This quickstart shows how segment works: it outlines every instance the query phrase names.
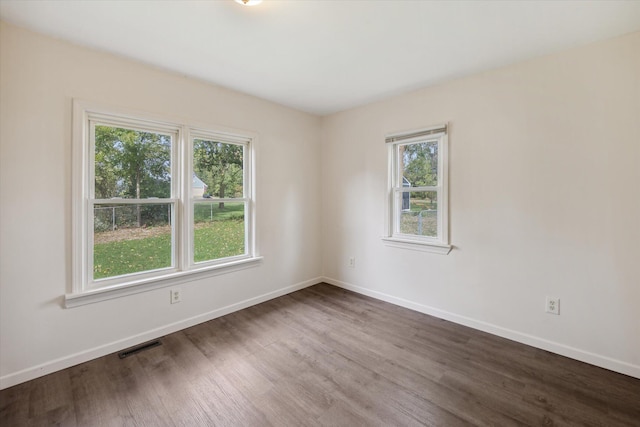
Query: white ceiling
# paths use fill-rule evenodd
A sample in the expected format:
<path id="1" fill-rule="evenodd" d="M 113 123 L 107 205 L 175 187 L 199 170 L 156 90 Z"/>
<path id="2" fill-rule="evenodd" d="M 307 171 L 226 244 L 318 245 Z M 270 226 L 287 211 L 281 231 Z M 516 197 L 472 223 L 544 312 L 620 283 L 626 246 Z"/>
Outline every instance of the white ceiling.
<path id="1" fill-rule="evenodd" d="M 30 1 L 0 0 L 0 16 L 7 21 L 65 40 L 117 54 L 247 93 L 304 111 L 322 115 L 346 109 L 421 87 L 615 36 L 640 30 L 640 1 L 394 1 L 266 0 L 258 6 L 244 7 L 231 0 L 199 1 Z"/>

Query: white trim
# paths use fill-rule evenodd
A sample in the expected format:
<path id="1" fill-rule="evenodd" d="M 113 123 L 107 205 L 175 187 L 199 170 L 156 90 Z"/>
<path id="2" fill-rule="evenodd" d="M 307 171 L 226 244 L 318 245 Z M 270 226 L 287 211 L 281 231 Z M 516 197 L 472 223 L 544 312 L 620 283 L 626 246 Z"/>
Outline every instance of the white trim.
<path id="1" fill-rule="evenodd" d="M 64 369 L 143 343 L 211 320 L 252 306 L 317 284 L 323 280 L 320 276 L 282 288 L 217 309 L 157 328 L 103 345 L 69 355 L 31 367 L 0 377 L 0 390 Z"/>
<path id="2" fill-rule="evenodd" d="M 425 192 L 436 192 L 440 191 L 442 187 L 440 186 L 427 186 L 423 187 L 407 187 L 393 188 L 393 191 L 399 193 Z"/>
<path id="3" fill-rule="evenodd" d="M 93 205 L 102 205 L 106 204 L 111 205 L 133 205 L 156 204 L 154 205 L 163 204 L 175 204 L 180 200 L 177 198 L 146 198 L 142 199 L 128 198 L 112 198 L 110 199 L 92 199 L 88 202 Z"/>
<path id="4" fill-rule="evenodd" d="M 117 112 L 111 108 L 109 112 L 105 112 L 105 109 L 93 105 L 93 108 L 86 107 L 94 126 L 120 126 L 129 129 L 144 132 L 153 132 L 167 136 L 179 133 L 181 126 L 170 121 L 162 120 L 148 119 L 149 114 L 144 114 L 140 119 L 127 117 L 130 116 L 138 116 L 138 113 L 133 114 Z"/>
<path id="5" fill-rule="evenodd" d="M 85 160 L 90 154 L 86 151 L 90 145 L 83 142 L 89 136 L 87 112 L 82 103 L 74 99 L 72 114 L 73 119 L 72 128 L 72 192 L 71 196 L 72 202 L 72 257 L 71 292 L 78 292 L 82 290 L 82 285 L 85 281 L 87 262 L 87 248 L 86 229 L 87 205 L 84 195 L 88 193 L 87 169 L 90 162 Z"/>
<path id="6" fill-rule="evenodd" d="M 186 127 L 196 131 L 203 129 L 215 129 L 215 134 L 230 137 L 241 135 L 252 140 L 258 137 L 257 132 L 234 128 L 207 121 L 208 122 L 196 121 L 189 117 L 183 117 L 172 115 L 160 114 L 142 110 L 125 107 L 99 102 L 93 102 L 78 98 L 73 98 L 73 105 L 74 111 L 78 108 L 80 113 L 86 112 L 90 113 L 92 117 L 99 117 L 118 118 L 127 127 L 127 117 L 134 117 L 134 123 L 146 122 L 173 130 Z"/>
<path id="7" fill-rule="evenodd" d="M 243 162 L 242 173 L 242 197 L 232 198 L 200 198 L 196 199 L 192 197 L 192 187 L 190 183 L 186 191 L 184 209 L 185 219 L 184 223 L 186 230 L 183 241 L 186 245 L 184 270 L 198 269 L 202 266 L 212 266 L 221 263 L 221 259 L 214 259 L 197 262 L 195 260 L 195 232 L 194 215 L 196 203 L 244 203 L 244 246 L 245 252 L 239 256 L 250 257 L 255 257 L 255 245 L 253 225 L 253 211 L 251 201 L 255 196 L 252 177 L 253 164 L 253 146 L 256 138 L 245 137 L 212 131 L 208 131 L 189 129 L 185 150 L 188 156 L 184 164 L 188 171 L 187 175 L 191 176 L 195 173 L 194 160 L 194 139 L 206 141 L 219 142 L 225 144 L 241 146 L 243 151 L 242 158 Z M 222 258 L 222 263 L 226 262 L 230 258 Z"/>
<path id="8" fill-rule="evenodd" d="M 421 129 L 390 134 L 386 138 L 388 161 L 388 173 L 385 216 L 385 235 L 382 239 L 390 246 L 443 254 L 448 254 L 453 247 L 449 243 L 449 238 L 448 165 L 448 123 Z M 407 145 L 437 140 L 438 154 L 437 186 L 403 187 L 402 178 L 399 173 L 400 167 L 399 147 Z M 433 191 L 437 194 L 437 237 L 407 235 L 400 233 L 400 220 L 399 213 L 402 201 L 401 196 L 405 193 Z"/>
<path id="9" fill-rule="evenodd" d="M 453 246 L 442 244 L 438 242 L 430 242 L 423 240 L 419 240 L 403 239 L 395 237 L 387 237 L 383 236 L 382 239 L 384 244 L 391 247 L 434 253 L 446 255 L 452 250 Z"/>
<path id="10" fill-rule="evenodd" d="M 420 141 L 430 137 L 439 138 L 440 135 L 448 133 L 448 123 L 443 123 L 443 124 L 412 130 L 393 133 L 385 136 L 385 143 L 390 144 L 395 144 L 399 143 L 403 144 Z"/>
<path id="11" fill-rule="evenodd" d="M 181 268 L 188 270 L 192 262 L 194 250 L 193 245 L 194 240 L 193 213 L 193 203 L 191 200 L 193 197 L 193 185 L 192 183 L 194 171 L 193 166 L 193 128 L 185 127 L 181 144 L 182 159 L 180 173 L 186 175 L 182 182 L 182 186 L 183 201 L 181 204 L 179 225 L 181 226 L 180 230 L 182 238 L 179 243 L 180 251 L 178 256 Z"/>
<path id="12" fill-rule="evenodd" d="M 209 129 L 195 127 L 191 127 L 190 135 L 189 139 L 192 141 L 194 139 L 199 139 L 219 142 L 240 145 L 246 145 L 250 143 L 252 139 L 252 137 L 240 135 L 236 133 L 214 131 Z"/>
<path id="13" fill-rule="evenodd" d="M 263 257 L 253 257 L 235 261 L 222 263 L 217 265 L 208 265 L 198 268 L 181 271 L 174 271 L 160 276 L 157 273 L 153 276 L 118 284 L 111 286 L 107 286 L 65 295 L 65 307 L 70 308 L 135 294 L 191 281 L 206 277 L 233 272 L 257 266 L 262 262 Z"/>
<path id="14" fill-rule="evenodd" d="M 325 276 L 321 280 L 332 285 L 416 311 L 505 338 L 534 347 L 623 374 L 640 379 L 640 365 L 636 365 L 584 350 L 499 326 L 418 303 L 334 279 Z"/>
<path id="15" fill-rule="evenodd" d="M 439 142 L 439 152 L 443 154 L 438 158 L 439 164 L 438 171 L 440 175 L 438 178 L 438 185 L 443 189 L 438 194 L 441 199 L 438 200 L 438 227 L 439 236 L 441 236 L 441 242 L 446 245 L 450 244 L 449 235 L 449 220 L 450 216 L 449 207 L 449 152 L 448 148 L 449 144 L 447 131 Z"/>
<path id="16" fill-rule="evenodd" d="M 640 379 L 640 365 L 632 364 L 519 332 L 410 301 L 327 277 L 320 276 L 258 296 L 251 298 L 208 312 L 103 345 L 69 355 L 12 373 L 0 377 L 0 390 L 64 369 L 149 341 L 252 306 L 323 282 L 364 295 L 433 316 L 545 350 Z"/>
<path id="17" fill-rule="evenodd" d="M 71 307 L 126 295 L 195 279 L 207 273 L 213 275 L 237 270 L 262 259 L 257 255 L 255 205 L 255 157 L 257 136 L 254 132 L 240 131 L 213 125 L 208 125 L 178 118 L 167 118 L 145 112 L 134 112 L 128 109 L 117 108 L 73 99 L 72 198 L 72 278 L 70 292 L 65 298 L 66 307 Z M 193 229 L 191 177 L 193 172 L 192 145 L 193 138 L 213 138 L 222 142 L 243 146 L 243 179 L 244 193 L 242 197 L 228 200 L 245 202 L 245 230 L 244 255 L 193 263 Z M 171 267 L 94 280 L 93 275 L 93 207 L 106 204 L 171 204 Z M 171 198 L 123 199 L 94 199 L 94 168 L 95 130 L 96 123 L 168 134 L 171 138 Z"/>

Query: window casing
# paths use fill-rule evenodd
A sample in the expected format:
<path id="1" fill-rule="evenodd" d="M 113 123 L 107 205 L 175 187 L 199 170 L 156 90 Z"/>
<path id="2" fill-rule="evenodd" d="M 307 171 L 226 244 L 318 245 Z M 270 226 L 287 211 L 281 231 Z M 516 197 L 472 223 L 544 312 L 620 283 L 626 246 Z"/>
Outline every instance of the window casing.
<path id="1" fill-rule="evenodd" d="M 419 130 L 391 135 L 386 138 L 388 150 L 389 168 L 387 213 L 387 232 L 383 239 L 388 245 L 445 254 L 450 253 L 448 219 L 448 150 L 447 125 L 441 125 Z"/>
<path id="2" fill-rule="evenodd" d="M 75 101 L 73 137 L 73 227 L 72 292 L 66 295 L 66 305 L 70 307 L 183 282 L 187 276 L 218 274 L 251 266 L 262 259 L 256 255 L 254 234 L 255 215 L 253 174 L 255 137 L 249 134 L 222 131 L 210 126 L 193 126 L 187 123 L 157 118 L 141 113 L 132 114 Z M 210 150 L 199 149 L 204 145 Z"/>

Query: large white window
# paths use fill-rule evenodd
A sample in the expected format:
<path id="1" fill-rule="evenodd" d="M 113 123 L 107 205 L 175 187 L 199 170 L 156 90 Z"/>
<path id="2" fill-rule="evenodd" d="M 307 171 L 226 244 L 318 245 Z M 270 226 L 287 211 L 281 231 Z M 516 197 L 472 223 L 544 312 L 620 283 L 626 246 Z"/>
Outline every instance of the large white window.
<path id="1" fill-rule="evenodd" d="M 389 158 L 388 209 L 387 234 L 383 240 L 391 245 L 446 254 L 451 250 L 448 234 L 448 155 L 447 125 L 441 125 L 420 130 L 390 135 L 386 138 Z"/>
<path id="2" fill-rule="evenodd" d="M 219 273 L 246 267 L 258 261 L 253 234 L 254 214 L 252 170 L 255 137 L 193 126 L 179 121 L 161 120 L 137 114 L 128 114 L 74 102 L 73 185 L 73 277 L 72 292 L 66 296 L 67 307 L 138 292 L 184 281 L 186 276 Z"/>

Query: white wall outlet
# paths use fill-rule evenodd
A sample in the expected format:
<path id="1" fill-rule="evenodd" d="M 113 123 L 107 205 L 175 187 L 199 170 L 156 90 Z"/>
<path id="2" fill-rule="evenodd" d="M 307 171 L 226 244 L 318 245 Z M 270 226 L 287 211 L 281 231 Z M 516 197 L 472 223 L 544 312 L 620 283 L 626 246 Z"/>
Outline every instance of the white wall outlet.
<path id="1" fill-rule="evenodd" d="M 180 288 L 174 288 L 170 290 L 170 303 L 173 304 L 178 303 L 182 301 L 182 297 L 181 290 Z"/>
<path id="2" fill-rule="evenodd" d="M 355 268 L 355 257 L 351 256 L 353 257 L 349 257 L 348 262 L 348 267 L 353 268 Z"/>
<path id="3" fill-rule="evenodd" d="M 559 309 L 560 311 L 560 299 L 547 296 L 546 299 L 545 311 L 548 313 L 558 315 L 560 314 Z"/>

